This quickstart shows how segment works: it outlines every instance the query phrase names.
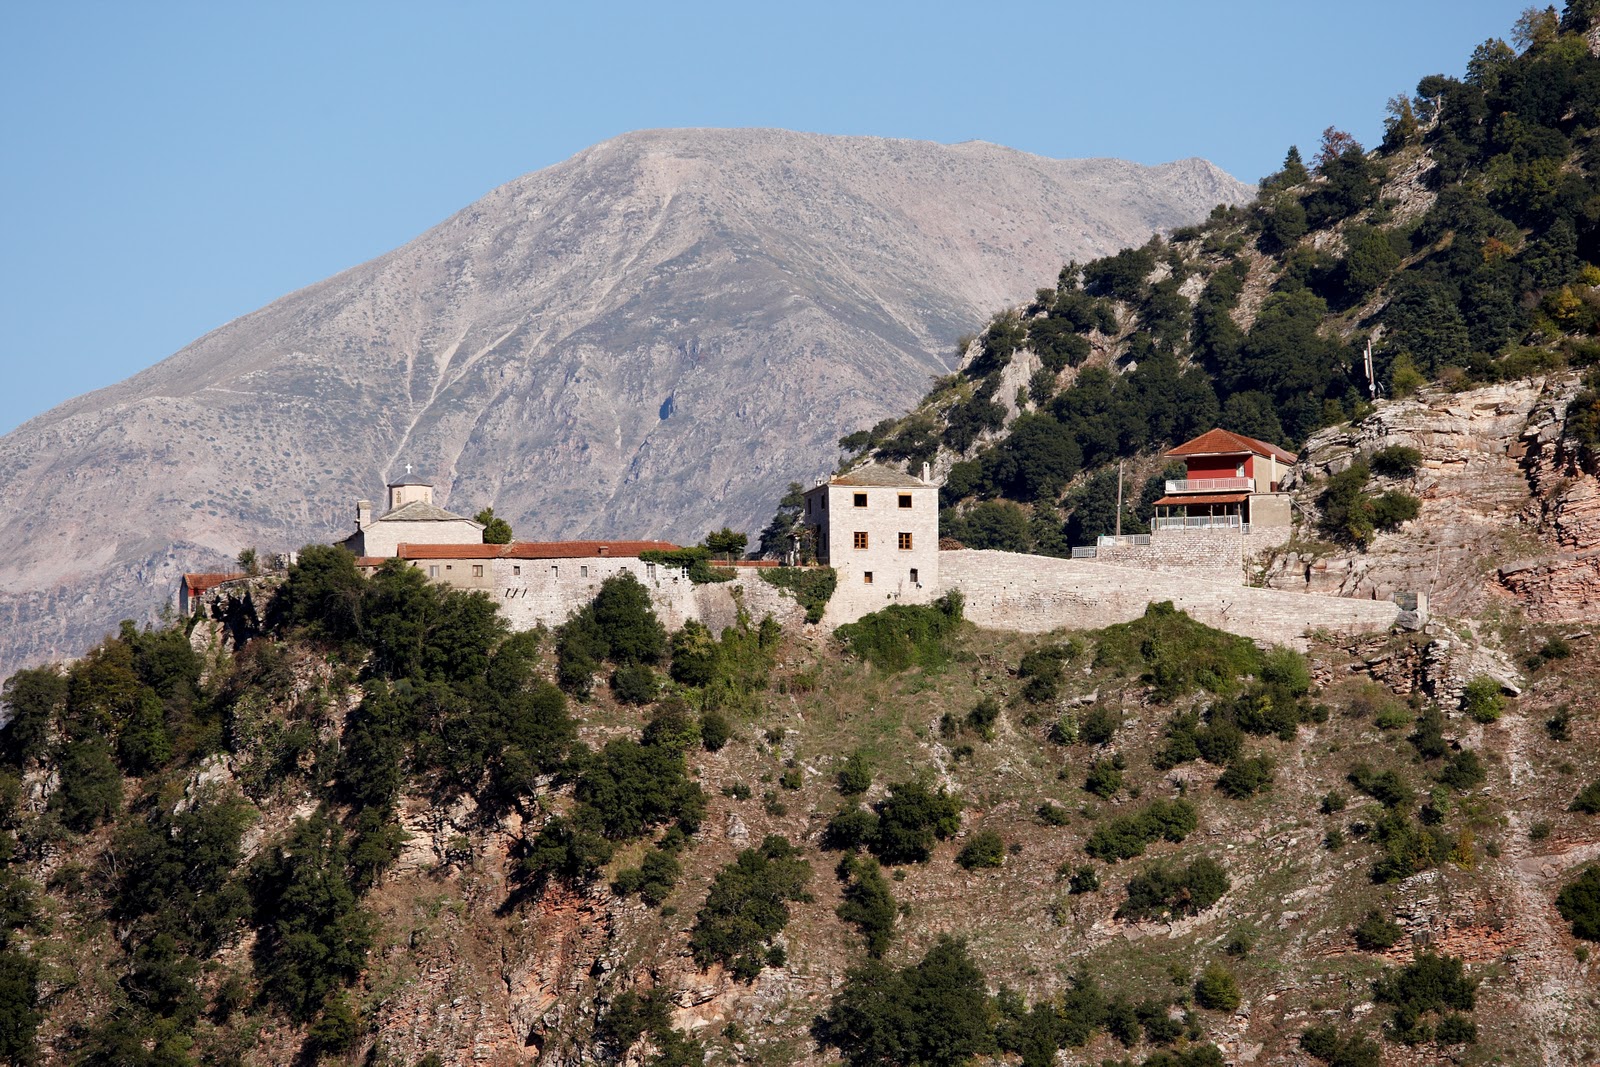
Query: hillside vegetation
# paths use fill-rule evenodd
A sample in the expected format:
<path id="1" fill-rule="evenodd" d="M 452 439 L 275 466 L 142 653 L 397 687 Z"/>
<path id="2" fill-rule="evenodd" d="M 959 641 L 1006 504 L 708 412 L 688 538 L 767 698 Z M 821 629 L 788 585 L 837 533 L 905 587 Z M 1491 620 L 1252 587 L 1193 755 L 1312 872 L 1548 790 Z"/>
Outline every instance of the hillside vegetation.
<path id="1" fill-rule="evenodd" d="M 1132 459 L 1138 476 L 1126 489 L 1122 530 L 1142 531 L 1162 486 L 1160 451 L 1217 425 L 1294 449 L 1316 430 L 1366 414 L 1373 400 L 1361 354 L 1372 343 L 1379 396 L 1403 397 L 1432 382 L 1450 388 L 1565 372 L 1584 374 L 1586 386 L 1569 409 L 1570 432 L 1593 464 L 1600 434 L 1600 133 L 1600 65 L 1587 38 L 1594 6 L 1583 0 L 1563 12 L 1529 10 L 1515 26 L 1516 48 L 1494 39 L 1474 50 L 1462 79 L 1432 74 L 1390 102 L 1384 142 L 1371 152 L 1331 126 L 1310 161 L 1294 147 L 1249 206 L 1218 208 L 1205 223 L 1089 263 L 1069 263 L 1029 304 L 998 313 L 969 345 L 963 369 L 939 382 L 915 412 L 841 439 L 847 454 L 945 467 L 943 531 L 971 546 L 1057 555 L 1116 526 L 1116 459 Z M 1364 530 L 1334 520 L 1327 528 L 1337 538 L 1360 541 Z M 1379 519 L 1404 522 L 1404 507 Z"/>
<path id="2" fill-rule="evenodd" d="M 1599 778 L 1593 641 L 1524 634 L 1539 681 L 1518 702 L 1480 684 L 1449 704 L 1375 682 L 1365 663 L 1417 658 L 1419 637 L 1316 644 L 1309 657 L 1210 630 L 1164 604 L 1120 627 L 1034 638 L 980 632 L 960 620 L 960 599 L 880 613 L 821 643 L 748 619 L 717 636 L 697 625 L 667 633 L 635 582 L 610 579 L 592 605 L 555 633 L 507 633 L 486 597 L 442 589 L 398 563 L 365 580 L 341 550 L 308 548 L 286 578 L 256 584 L 265 631 L 241 649 L 222 646 L 208 622 L 118 633 L 75 664 L 18 672 L 3 691 L 10 722 L 0 731 L 1 1054 L 14 1063 L 516 1062 L 531 1044 L 555 1064 L 632 1054 L 645 1063 L 962 1063 L 973 1059 L 1208 1067 L 1257 1048 L 1271 1062 L 1379 1063 L 1381 1047 L 1468 1062 L 1518 1062 L 1530 1046 L 1563 1063 L 1597 1052 L 1584 939 L 1600 939 L 1599 873 L 1556 851 L 1588 836 Z"/>

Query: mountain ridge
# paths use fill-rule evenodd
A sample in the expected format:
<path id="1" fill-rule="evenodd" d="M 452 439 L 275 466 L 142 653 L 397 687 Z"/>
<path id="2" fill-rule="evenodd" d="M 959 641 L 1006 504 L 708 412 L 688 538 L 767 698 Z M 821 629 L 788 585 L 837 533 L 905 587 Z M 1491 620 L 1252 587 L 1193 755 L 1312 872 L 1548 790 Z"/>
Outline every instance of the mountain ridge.
<path id="1" fill-rule="evenodd" d="M 459 512 L 492 504 L 530 537 L 635 535 L 689 540 L 724 522 L 756 529 L 785 483 L 831 468 L 840 432 L 904 409 L 953 363 L 949 340 L 1054 275 L 1062 259 L 1112 250 L 1249 192 L 1211 165 L 1187 160 L 1152 168 L 1115 161 L 1055 161 L 1008 149 L 762 130 L 627 133 L 495 189 L 400 247 L 239 317 L 123 382 L 66 402 L 0 439 L 0 531 L 22 549 L 0 567 L 0 669 L 81 648 L 122 617 L 152 607 L 182 571 L 218 565 L 249 543 L 271 551 L 329 539 L 349 526 L 351 505 L 409 464 L 437 481 L 441 500 Z"/>

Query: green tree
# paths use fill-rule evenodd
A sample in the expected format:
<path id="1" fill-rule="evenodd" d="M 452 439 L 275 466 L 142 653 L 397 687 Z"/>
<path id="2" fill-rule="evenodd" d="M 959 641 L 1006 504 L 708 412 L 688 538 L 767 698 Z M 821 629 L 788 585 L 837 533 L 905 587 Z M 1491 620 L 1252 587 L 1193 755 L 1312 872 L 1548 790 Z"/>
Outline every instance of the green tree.
<path id="1" fill-rule="evenodd" d="M 4 683 L 0 695 L 10 719 L 0 730 L 0 763 L 19 768 L 44 755 L 47 749 L 51 724 L 65 709 L 67 694 L 67 679 L 53 665 L 16 671 Z"/>
<path id="2" fill-rule="evenodd" d="M 790 482 L 785 493 L 780 499 L 774 516 L 758 536 L 758 555 L 766 560 L 780 558 L 790 550 L 791 538 L 799 532 L 802 526 L 801 519 L 804 508 L 804 487 L 798 482 Z"/>
<path id="3" fill-rule="evenodd" d="M 297 820 L 280 842 L 264 851 L 254 864 L 256 920 L 260 929 L 256 952 L 263 993 L 298 1021 L 311 1021 L 328 997 L 359 973 L 374 933 L 370 919 L 360 906 L 347 874 L 348 858 L 341 829 L 323 810 L 306 819 Z"/>
<path id="4" fill-rule="evenodd" d="M 122 808 L 122 778 L 111 758 L 110 748 L 103 737 L 90 733 L 65 743 L 56 761 L 61 783 L 50 798 L 48 808 L 58 814 L 63 824 L 76 831 L 86 832 L 102 822 L 111 821 Z"/>
<path id="5" fill-rule="evenodd" d="M 874 854 L 885 863 L 896 864 L 927 861 L 936 840 L 948 838 L 960 828 L 961 802 L 941 788 L 936 793 L 921 782 L 912 781 L 892 784 L 887 797 L 874 806 L 878 817 L 878 824 L 869 845 Z"/>
<path id="6" fill-rule="evenodd" d="M 484 544 L 503 545 L 512 543 L 513 539 L 512 527 L 508 521 L 494 514 L 494 508 L 490 506 L 483 509 L 473 519 L 483 526 L 482 537 Z"/>
<path id="7" fill-rule="evenodd" d="M 846 883 L 842 895 L 844 899 L 835 911 L 840 919 L 856 926 L 865 938 L 868 955 L 877 958 L 882 956 L 892 937 L 898 910 L 888 882 L 876 861 L 847 854 L 839 863 L 836 872 L 838 878 Z"/>
<path id="8" fill-rule="evenodd" d="M 1226 1012 L 1235 1011 L 1243 1001 L 1235 975 L 1221 963 L 1212 963 L 1205 968 L 1194 987 L 1196 1001 L 1203 1007 L 1212 1010 Z"/>
<path id="9" fill-rule="evenodd" d="M 811 900 L 806 888 L 813 871 L 797 849 L 780 836 L 768 836 L 759 849 L 746 849 L 716 876 L 690 933 L 689 944 L 698 965 L 705 969 L 715 962 L 725 963 L 736 977 L 751 982 L 769 961 L 771 941 L 789 922 L 788 902 Z"/>
<path id="10" fill-rule="evenodd" d="M 931 1067 L 959 1067 L 977 1056 L 997 1048 L 985 978 L 961 942 L 944 936 L 916 964 L 897 970 L 874 960 L 847 972 L 845 984 L 812 1028 L 820 1043 L 838 1048 L 845 1063 L 853 1067 L 877 1067 L 884 1064 L 916 1064 Z"/>
<path id="11" fill-rule="evenodd" d="M 640 663 L 653 664 L 659 662 L 666 650 L 666 633 L 654 612 L 648 592 L 631 572 L 624 571 L 605 580 L 594 600 L 594 620 L 606 643 L 606 658 L 620 665 Z"/>
<path id="12" fill-rule="evenodd" d="M 730 561 L 742 555 L 748 543 L 748 538 L 745 534 L 736 532 L 725 526 L 719 530 L 708 533 L 704 542 L 706 548 Z"/>
<path id="13" fill-rule="evenodd" d="M 43 1016 L 38 1009 L 38 964 L 29 956 L 12 948 L 2 948 L 0 952 L 0 1061 L 21 1065 L 31 1064 L 37 1061 L 36 1032 Z"/>

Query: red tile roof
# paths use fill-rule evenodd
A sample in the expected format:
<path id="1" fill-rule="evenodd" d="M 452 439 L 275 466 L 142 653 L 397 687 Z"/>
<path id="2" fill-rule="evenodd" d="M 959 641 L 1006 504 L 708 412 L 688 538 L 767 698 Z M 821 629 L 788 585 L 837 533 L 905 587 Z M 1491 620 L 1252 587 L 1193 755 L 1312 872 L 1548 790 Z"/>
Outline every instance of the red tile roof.
<path id="1" fill-rule="evenodd" d="M 1165 456 L 1178 457 L 1206 455 L 1224 455 L 1244 453 L 1275 457 L 1284 463 L 1295 463 L 1297 457 L 1275 445 L 1218 428 L 1215 428 L 1168 451 Z"/>
<path id="2" fill-rule="evenodd" d="M 594 541 L 516 542 L 506 545 L 472 544 L 399 544 L 395 555 L 404 559 L 546 559 L 624 557 L 636 557 L 645 551 L 676 551 L 680 546 L 666 541 Z"/>
<path id="3" fill-rule="evenodd" d="M 1245 502 L 1249 497 L 1250 493 L 1230 493 L 1228 494 L 1186 494 L 1175 496 L 1164 496 L 1153 503 L 1157 506 L 1198 505 L 1228 504 Z"/>
<path id="4" fill-rule="evenodd" d="M 197 596 L 224 583 L 249 577 L 244 572 L 209 572 L 205 573 L 187 573 L 182 576 L 188 591 L 187 595 L 191 597 Z"/>

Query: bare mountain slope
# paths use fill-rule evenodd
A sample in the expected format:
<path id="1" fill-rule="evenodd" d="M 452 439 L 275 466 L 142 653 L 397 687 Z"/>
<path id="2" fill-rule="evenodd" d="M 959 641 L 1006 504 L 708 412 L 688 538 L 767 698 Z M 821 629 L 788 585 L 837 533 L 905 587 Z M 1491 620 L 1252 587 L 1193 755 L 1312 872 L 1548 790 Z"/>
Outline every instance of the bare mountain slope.
<path id="1" fill-rule="evenodd" d="M 77 650 L 120 617 L 144 613 L 167 594 L 179 571 L 213 566 L 249 543 L 276 550 L 346 532 L 357 496 L 372 496 L 408 463 L 435 477 L 446 505 L 469 512 L 491 502 L 527 538 L 584 535 L 696 539 L 715 523 L 757 528 L 785 483 L 831 467 L 838 435 L 909 407 L 952 360 L 952 338 L 1053 279 L 1061 263 L 1142 242 L 1151 230 L 1195 221 L 1217 202 L 1243 200 L 1251 191 L 1201 159 L 1148 167 L 1112 160 L 1053 161 L 981 142 L 953 145 L 754 130 L 684 130 L 631 133 L 503 186 L 400 249 L 237 319 L 124 383 L 74 399 L 0 439 L 0 528 L 10 549 L 0 567 L 0 675 L 25 661 Z"/>

